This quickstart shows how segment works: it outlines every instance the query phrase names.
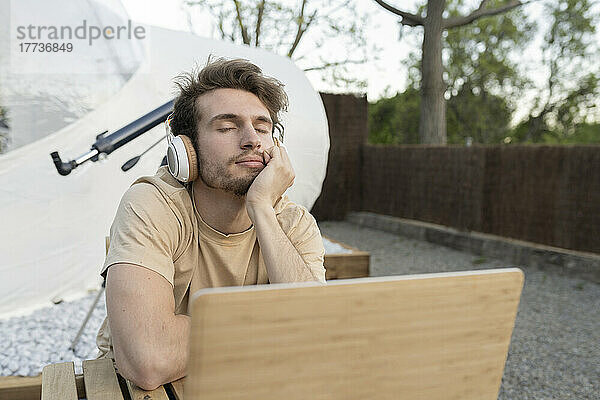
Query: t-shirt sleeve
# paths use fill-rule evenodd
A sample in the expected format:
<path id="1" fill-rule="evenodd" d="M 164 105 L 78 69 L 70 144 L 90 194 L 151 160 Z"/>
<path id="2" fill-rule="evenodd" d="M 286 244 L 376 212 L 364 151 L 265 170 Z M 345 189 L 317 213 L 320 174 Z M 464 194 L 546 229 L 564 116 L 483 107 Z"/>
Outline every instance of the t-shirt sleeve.
<path id="1" fill-rule="evenodd" d="M 174 281 L 174 266 L 173 259 L 178 241 L 179 231 L 179 223 L 177 218 L 158 189 L 149 183 L 137 183 L 130 187 L 124 195 L 120 203 L 114 220 L 110 230 L 110 246 L 101 273 L 104 277 L 110 266 L 119 263 L 125 263 L 137 265 L 154 271 L 161 275 L 172 285 Z"/>
<path id="2" fill-rule="evenodd" d="M 316 221 L 306 208 L 298 205 L 294 205 L 293 212 L 283 212 L 280 216 L 280 224 L 288 237 L 304 261 L 311 270 L 313 274 L 320 282 L 325 283 L 326 281 L 325 275 L 324 258 L 325 251 L 322 237 Z"/>

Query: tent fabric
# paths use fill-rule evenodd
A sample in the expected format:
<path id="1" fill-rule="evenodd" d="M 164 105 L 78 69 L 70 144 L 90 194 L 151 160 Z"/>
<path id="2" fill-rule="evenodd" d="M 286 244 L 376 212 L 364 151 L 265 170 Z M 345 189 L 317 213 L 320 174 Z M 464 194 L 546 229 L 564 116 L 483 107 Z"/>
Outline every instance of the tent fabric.
<path id="1" fill-rule="evenodd" d="M 288 59 L 260 49 L 226 43 L 182 32 L 150 27 L 149 55 L 139 69 L 114 97 L 77 121 L 50 135 L 0 156 L 0 295 L 0 317 L 22 314 L 39 307 L 48 305 L 53 298 L 69 299 L 81 296 L 100 285 L 99 270 L 104 258 L 104 242 L 122 194 L 138 176 L 154 174 L 166 150 L 165 141 L 145 154 L 134 168 L 125 173 L 119 169 L 125 161 L 140 153 L 164 135 L 164 124 L 160 125 L 98 162 L 89 162 L 77 168 L 69 176 L 59 176 L 52 162 L 50 152 L 58 150 L 63 160 L 73 159 L 88 151 L 96 136 L 104 130 L 114 131 L 164 103 L 174 96 L 173 78 L 181 72 L 188 71 L 195 65 L 203 65 L 209 55 L 248 59 L 261 67 L 265 74 L 276 77 L 284 83 L 290 100 L 289 111 L 284 117 L 286 137 L 285 144 L 296 173 L 295 184 L 287 193 L 292 200 L 310 209 L 318 196 L 325 176 L 329 145 L 328 126 L 322 102 L 302 72 Z"/>

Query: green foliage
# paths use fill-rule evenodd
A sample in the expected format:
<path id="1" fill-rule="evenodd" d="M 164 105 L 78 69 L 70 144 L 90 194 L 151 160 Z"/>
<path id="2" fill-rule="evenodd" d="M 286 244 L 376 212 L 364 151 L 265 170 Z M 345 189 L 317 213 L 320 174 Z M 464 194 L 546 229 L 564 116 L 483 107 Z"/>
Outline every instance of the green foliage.
<path id="1" fill-rule="evenodd" d="M 491 93 L 505 97 L 510 101 L 515 101 L 521 93 L 530 83 L 524 76 L 514 56 L 522 52 L 528 44 L 537 27 L 527 19 L 523 9 L 519 7 L 501 15 L 479 19 L 469 24 L 449 30 L 444 40 L 444 46 L 446 58 L 445 67 L 446 81 L 450 95 L 456 96 L 463 86 L 469 87 L 477 94 L 487 95 Z M 463 9 L 464 0 L 454 0 L 448 2 L 447 10 L 451 16 L 457 16 L 465 13 Z M 488 7 L 494 7 L 501 6 L 503 1 L 489 1 Z"/>
<path id="2" fill-rule="evenodd" d="M 415 144 L 419 143 L 419 137 L 418 132 L 420 108 L 420 95 L 417 89 L 413 88 L 410 88 L 390 98 L 383 98 L 374 103 L 369 103 L 368 115 L 369 143 L 394 144 Z"/>
<path id="3" fill-rule="evenodd" d="M 595 36 L 598 15 L 593 13 L 591 0 L 556 0 L 545 3 L 545 14 L 551 23 L 544 37 L 543 60 L 548 69 L 546 84 L 541 88 L 528 118 L 514 133 L 514 138 L 518 141 L 538 143 L 547 142 L 565 143 L 583 134 L 574 135 L 576 131 L 587 125 L 589 111 L 597 105 L 600 97 L 600 86 L 598 82 L 600 71 L 597 61 L 599 57 Z"/>
<path id="4" fill-rule="evenodd" d="M 482 91 L 475 91 L 468 86 L 463 86 L 460 91 L 447 102 L 447 128 L 448 144 L 464 144 L 468 136 L 474 143 L 489 144 L 499 144 L 508 134 L 512 110 L 505 98 Z"/>
<path id="5" fill-rule="evenodd" d="M 558 144 L 600 144 L 600 123 L 579 123 L 575 125 L 570 133 L 566 134 L 565 131 L 557 130 L 553 130 L 546 127 L 538 133 L 539 137 L 534 141 L 527 135 L 530 130 L 529 125 L 532 119 L 528 119 L 515 127 L 508 136 L 513 143 L 535 143 Z"/>
<path id="6" fill-rule="evenodd" d="M 447 103 L 447 129 L 448 143 L 460 144 L 465 142 L 466 137 L 471 137 L 474 143 L 491 144 L 501 143 L 508 133 L 513 110 L 519 97 L 530 82 L 525 77 L 516 61 L 515 55 L 523 51 L 528 44 L 536 28 L 526 17 L 522 8 L 517 8 L 503 14 L 479 19 L 470 24 L 449 30 L 444 40 L 446 60 L 445 65 L 445 74 L 449 99 Z M 464 15 L 464 0 L 449 1 L 447 8 L 450 16 Z M 489 2 L 488 7 L 498 7 L 504 2 L 495 0 Z"/>
<path id="7" fill-rule="evenodd" d="M 463 86 L 459 92 L 447 102 L 447 126 L 448 144 L 464 144 L 467 137 L 471 137 L 475 143 L 496 144 L 501 142 L 508 134 L 511 110 L 504 98 L 483 92 L 476 95 L 471 88 Z M 392 144 L 419 144 L 418 129 L 420 110 L 420 96 L 418 90 L 414 88 L 410 88 L 390 98 L 384 98 L 370 104 L 368 113 L 369 143 Z"/>
<path id="8" fill-rule="evenodd" d="M 586 144 L 600 144 L 600 123 L 583 123 L 575 126 L 573 133 L 569 136 L 565 137 L 562 141 L 562 143 L 569 144 L 575 144 L 579 143 Z"/>

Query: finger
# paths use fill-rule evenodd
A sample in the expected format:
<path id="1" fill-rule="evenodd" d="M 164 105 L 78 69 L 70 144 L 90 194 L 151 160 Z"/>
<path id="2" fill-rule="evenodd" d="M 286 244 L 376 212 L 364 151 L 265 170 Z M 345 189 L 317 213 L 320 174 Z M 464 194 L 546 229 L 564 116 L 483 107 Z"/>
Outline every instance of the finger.
<path id="1" fill-rule="evenodd" d="M 280 158 L 281 156 L 281 151 L 280 147 L 276 146 L 274 146 L 266 150 L 272 159 L 273 158 Z"/>
<path id="2" fill-rule="evenodd" d="M 263 151 L 263 160 L 265 165 L 268 164 L 272 157 L 270 155 L 267 151 Z"/>
<path id="3" fill-rule="evenodd" d="M 267 165 L 274 159 L 272 158 L 277 158 L 280 156 L 275 154 L 276 145 L 267 149 L 263 150 L 263 161 L 265 165 Z"/>
<path id="4" fill-rule="evenodd" d="M 264 151 L 269 153 L 269 155 L 273 156 L 273 151 L 278 147 L 274 145 L 272 146 L 271 146 L 267 148 L 266 147 Z"/>

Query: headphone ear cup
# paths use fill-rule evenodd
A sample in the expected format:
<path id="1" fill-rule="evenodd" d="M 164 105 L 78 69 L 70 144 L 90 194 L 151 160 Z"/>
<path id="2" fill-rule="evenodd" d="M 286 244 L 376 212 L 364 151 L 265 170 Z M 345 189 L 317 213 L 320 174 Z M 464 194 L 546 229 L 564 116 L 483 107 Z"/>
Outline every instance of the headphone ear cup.
<path id="1" fill-rule="evenodd" d="M 185 147 L 185 151 L 186 151 L 189 168 L 189 175 L 188 182 L 194 181 L 198 176 L 198 164 L 196 152 L 194 148 L 193 144 L 191 140 L 188 136 L 183 135 L 179 135 Z"/>
<path id="2" fill-rule="evenodd" d="M 190 138 L 183 135 L 179 135 L 172 138 L 167 149 L 167 162 L 170 173 L 180 182 L 190 182 L 194 180 L 198 177 L 198 166 L 196 154 L 194 147 Z"/>

